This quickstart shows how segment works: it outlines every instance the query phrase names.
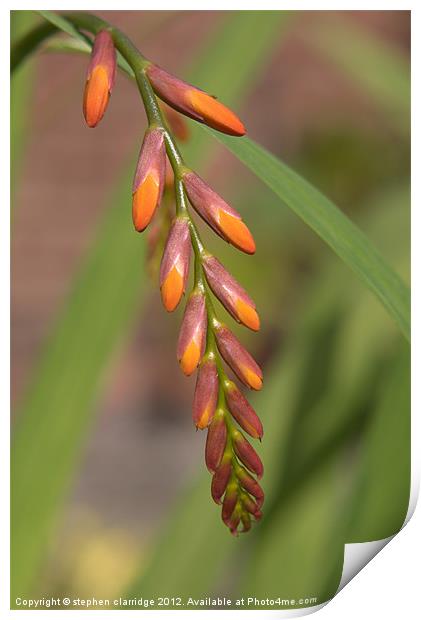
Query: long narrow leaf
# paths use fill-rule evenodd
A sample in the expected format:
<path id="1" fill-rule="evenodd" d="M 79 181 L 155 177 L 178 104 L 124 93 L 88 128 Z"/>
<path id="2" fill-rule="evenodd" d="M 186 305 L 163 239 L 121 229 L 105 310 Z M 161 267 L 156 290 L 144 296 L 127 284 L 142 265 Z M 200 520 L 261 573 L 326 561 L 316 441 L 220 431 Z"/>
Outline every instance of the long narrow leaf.
<path id="1" fill-rule="evenodd" d="M 347 264 L 381 301 L 389 313 L 394 318 L 405 337 L 409 340 L 410 330 L 410 297 L 409 290 L 396 273 L 390 268 L 376 249 L 359 229 L 325 196 L 281 161 L 249 138 L 233 139 L 211 130 L 206 129 L 220 141 L 259 178 L 278 195 L 287 206 L 291 209 L 326 242 L 343 261 Z"/>

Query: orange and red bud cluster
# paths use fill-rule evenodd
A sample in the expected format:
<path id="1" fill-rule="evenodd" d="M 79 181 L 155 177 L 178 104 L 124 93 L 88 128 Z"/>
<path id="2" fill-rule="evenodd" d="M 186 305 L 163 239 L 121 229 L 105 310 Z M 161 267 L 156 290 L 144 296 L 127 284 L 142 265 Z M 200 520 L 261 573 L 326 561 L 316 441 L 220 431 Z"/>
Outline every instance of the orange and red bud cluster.
<path id="1" fill-rule="evenodd" d="M 217 100 L 203 91 L 181 80 L 154 64 L 150 64 L 146 71 L 151 84 L 156 94 L 167 104 L 178 111 L 200 122 L 229 135 L 240 136 L 244 135 L 246 131 L 241 121 L 232 111 Z"/>
<path id="2" fill-rule="evenodd" d="M 262 388 L 263 378 L 261 368 L 230 330 L 215 318 L 210 300 L 210 289 L 236 321 L 255 331 L 259 331 L 260 321 L 253 300 L 218 260 L 203 249 L 185 200 L 185 193 L 196 212 L 221 238 L 247 254 L 253 254 L 256 248 L 253 237 L 239 213 L 227 203 L 198 175 L 184 166 L 171 133 L 183 140 L 188 137 L 188 127 L 180 113 L 229 135 L 240 136 L 245 134 L 244 125 L 232 111 L 210 95 L 146 61 L 139 79 L 146 80 L 163 103 L 158 105 L 151 88 L 148 93 L 153 100 L 153 115 L 147 103 L 148 117 L 155 119 L 146 131 L 137 164 L 132 190 L 132 217 L 135 230 L 142 233 L 152 221 L 165 192 L 168 197 L 174 187 L 177 207 L 175 217 L 164 207 L 149 229 L 149 258 L 156 258 L 167 238 L 162 254 L 159 279 L 162 301 L 168 313 L 176 310 L 186 290 L 192 245 L 195 250 L 195 285 L 187 300 L 177 345 L 177 358 L 184 374 L 190 376 L 198 369 L 193 405 L 193 420 L 197 429 L 207 429 L 205 459 L 207 467 L 212 474 L 211 495 L 215 502 L 222 505 L 222 519 L 233 534 L 249 531 L 252 519 L 259 520 L 264 497 L 263 491 L 254 476 L 261 477 L 263 473 L 262 462 L 240 428 L 255 440 L 263 437 L 262 423 L 252 407 L 234 382 L 228 379 L 223 368 L 222 358 L 244 385 L 257 391 Z M 114 83 L 116 68 L 116 52 L 112 36 L 107 29 L 96 35 L 88 68 L 83 107 L 85 119 L 89 127 L 95 127 L 104 115 Z M 160 117 L 166 115 L 167 123 Z"/>
<path id="3" fill-rule="evenodd" d="M 83 103 L 83 112 L 87 125 L 92 128 L 96 126 L 102 118 L 105 112 L 114 85 L 116 69 L 116 52 L 112 37 L 108 31 L 104 30 L 98 33 L 95 38 L 90 61 L 88 67 Z"/>

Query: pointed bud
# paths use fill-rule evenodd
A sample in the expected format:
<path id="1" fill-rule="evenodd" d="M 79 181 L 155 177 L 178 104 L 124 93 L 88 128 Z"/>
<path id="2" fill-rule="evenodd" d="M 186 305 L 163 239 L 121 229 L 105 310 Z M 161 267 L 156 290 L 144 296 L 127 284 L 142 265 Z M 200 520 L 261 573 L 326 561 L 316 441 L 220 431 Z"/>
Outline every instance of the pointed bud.
<path id="1" fill-rule="evenodd" d="M 116 53 L 112 37 L 108 31 L 104 30 L 96 35 L 87 72 L 87 79 L 85 87 L 83 105 L 83 112 L 87 125 L 92 128 L 96 126 L 104 115 L 115 80 L 116 64 Z"/>
<path id="2" fill-rule="evenodd" d="M 177 112 L 172 108 L 166 104 L 162 102 L 161 107 L 167 120 L 169 126 L 172 132 L 175 136 L 181 142 L 186 142 L 190 136 L 190 132 L 186 122 L 183 116 Z"/>
<path id="3" fill-rule="evenodd" d="M 238 423 L 251 437 L 261 439 L 263 435 L 263 427 L 261 422 L 255 411 L 241 392 L 233 382 L 227 382 L 226 393 L 227 404 L 232 415 Z"/>
<path id="4" fill-rule="evenodd" d="M 264 499 L 264 493 L 261 487 L 257 481 L 247 472 L 247 470 L 240 466 L 236 469 L 236 474 L 239 481 L 243 489 L 255 497 L 256 502 L 259 508 L 263 505 Z"/>
<path id="5" fill-rule="evenodd" d="M 178 360 L 183 372 L 188 376 L 192 374 L 197 367 L 203 355 L 206 338 L 207 324 L 207 318 L 205 298 L 202 292 L 196 290 L 191 293 L 187 302 L 184 314 L 178 342 L 177 353 Z"/>
<path id="6" fill-rule="evenodd" d="M 198 373 L 193 403 L 193 420 L 197 428 L 202 429 L 206 428 L 211 423 L 216 409 L 219 385 L 217 369 L 214 360 L 208 359 L 201 363 Z"/>
<path id="7" fill-rule="evenodd" d="M 192 118 L 224 133 L 240 137 L 246 133 L 244 126 L 240 120 L 232 111 L 217 100 L 206 93 L 170 74 L 156 65 L 150 64 L 146 71 L 152 86 L 157 95 L 166 103 L 180 112 Z"/>
<path id="8" fill-rule="evenodd" d="M 238 487 L 235 480 L 228 484 L 224 498 L 223 502 L 222 511 L 222 519 L 226 524 L 230 519 L 237 504 L 238 496 Z"/>
<path id="9" fill-rule="evenodd" d="M 204 259 L 203 266 L 207 280 L 211 289 L 228 311 L 238 322 L 242 323 L 254 331 L 258 331 L 260 326 L 259 318 L 253 300 L 248 296 L 246 292 L 223 266 L 214 256 L 208 256 Z"/>
<path id="10" fill-rule="evenodd" d="M 241 532 L 244 533 L 248 532 L 251 528 L 251 520 L 249 515 L 247 512 L 243 512 L 241 516 L 242 528 Z"/>
<path id="11" fill-rule="evenodd" d="M 166 162 L 165 147 L 163 133 L 158 129 L 150 129 L 145 134 L 137 165 L 132 191 L 132 214 L 134 227 L 139 232 L 143 231 L 149 224 L 161 200 L 165 182 L 165 172 Z"/>
<path id="12" fill-rule="evenodd" d="M 234 536 L 238 536 L 238 525 L 239 525 L 242 513 L 242 506 L 240 501 L 237 502 L 231 515 L 230 518 L 226 519 L 223 518 L 224 523 L 229 527 L 230 531 Z"/>
<path id="13" fill-rule="evenodd" d="M 235 452 L 244 465 L 251 471 L 261 478 L 263 474 L 263 465 L 259 457 L 251 445 L 240 431 L 234 431 L 232 438 Z"/>
<path id="14" fill-rule="evenodd" d="M 195 172 L 190 172 L 184 175 L 183 180 L 190 202 L 199 214 L 215 231 L 219 235 L 225 240 L 246 253 L 251 254 L 255 253 L 255 242 L 249 230 L 242 220 L 240 214 L 229 205 L 201 179 Z"/>
<path id="15" fill-rule="evenodd" d="M 253 515 L 260 514 L 260 508 L 255 501 L 251 498 L 245 493 L 241 493 L 241 499 L 243 507 L 247 512 Z"/>
<path id="16" fill-rule="evenodd" d="M 217 329 L 216 334 L 218 348 L 222 356 L 226 362 L 231 368 L 242 382 L 248 387 L 255 390 L 260 390 L 262 386 L 262 382 L 263 376 L 260 368 L 253 358 L 241 344 L 231 331 L 224 326 L 220 325 Z"/>
<path id="17" fill-rule="evenodd" d="M 227 432 L 225 421 L 225 415 L 223 410 L 219 409 L 215 414 L 213 419 L 209 427 L 207 436 L 205 452 L 205 459 L 208 470 L 212 473 L 215 473 L 219 466 L 226 446 Z"/>
<path id="18" fill-rule="evenodd" d="M 211 493 L 212 497 L 217 504 L 221 504 L 221 499 L 225 492 L 231 475 L 232 467 L 232 457 L 231 453 L 226 453 L 223 457 L 221 463 L 215 473 L 212 479 L 211 488 Z"/>
<path id="19" fill-rule="evenodd" d="M 160 274 L 160 285 L 163 304 L 168 312 L 175 310 L 185 290 L 186 282 L 188 277 L 191 247 L 188 221 L 184 218 L 176 217 L 173 222 L 167 239 L 161 263 Z"/>

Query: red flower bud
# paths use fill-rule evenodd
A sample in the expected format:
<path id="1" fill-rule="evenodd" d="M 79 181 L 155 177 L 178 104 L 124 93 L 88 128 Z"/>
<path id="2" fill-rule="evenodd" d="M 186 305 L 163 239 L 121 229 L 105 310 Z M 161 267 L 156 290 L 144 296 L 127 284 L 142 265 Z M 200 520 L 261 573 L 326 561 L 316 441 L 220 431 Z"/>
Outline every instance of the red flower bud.
<path id="1" fill-rule="evenodd" d="M 211 473 L 215 473 L 219 466 L 226 446 L 227 431 L 225 421 L 225 415 L 223 410 L 219 409 L 215 414 L 213 419 L 209 427 L 207 436 L 205 452 L 205 460 L 208 468 Z"/>
<path id="2" fill-rule="evenodd" d="M 206 339 L 207 321 L 206 305 L 204 295 L 199 291 L 193 291 L 188 300 L 185 310 L 179 337 L 177 351 L 177 356 L 183 371 L 187 376 L 191 375 L 197 367 L 203 354 Z"/>
<path id="3" fill-rule="evenodd" d="M 223 457 L 221 463 L 213 476 L 211 486 L 211 493 L 212 497 L 217 504 L 221 504 L 221 499 L 225 492 L 229 481 L 232 469 L 232 465 L 231 461 L 232 457 L 230 453 L 226 453 Z"/>
<path id="4" fill-rule="evenodd" d="M 83 105 L 83 112 L 87 125 L 92 128 L 96 126 L 104 115 L 115 80 L 116 64 L 116 53 L 111 35 L 108 31 L 104 30 L 96 35 L 87 72 L 87 79 L 85 87 Z"/>
<path id="5" fill-rule="evenodd" d="M 143 231 L 149 224 L 161 200 L 165 182 L 165 178 L 166 160 L 164 138 L 163 134 L 158 128 L 146 131 L 138 161 L 132 191 L 132 214 L 134 227 L 139 232 Z"/>
<path id="6" fill-rule="evenodd" d="M 260 326 L 259 318 L 253 300 L 249 297 L 245 291 L 231 275 L 214 256 L 208 256 L 204 259 L 203 266 L 207 280 L 211 289 L 228 311 L 238 322 L 242 323 L 254 331 L 258 331 Z"/>
<path id="7" fill-rule="evenodd" d="M 176 217 L 173 222 L 167 239 L 161 263 L 160 274 L 160 285 L 163 304 L 167 311 L 171 312 L 176 308 L 185 290 L 186 282 L 188 277 L 191 247 L 188 221 L 184 218 L 180 217 Z"/>
<path id="8" fill-rule="evenodd" d="M 156 65 L 150 64 L 146 71 L 152 86 L 157 95 L 169 105 L 178 111 L 192 118 L 224 133 L 231 135 L 240 136 L 244 135 L 246 131 L 241 121 L 232 111 L 217 100 L 206 93 L 170 74 Z"/>
<path id="9" fill-rule="evenodd" d="M 241 250 L 252 255 L 255 251 L 255 242 L 249 230 L 242 220 L 240 214 L 231 207 L 198 176 L 195 172 L 190 172 L 184 175 L 183 180 L 190 202 L 199 214 L 222 238 Z"/>
<path id="10" fill-rule="evenodd" d="M 235 452 L 238 457 L 247 468 L 261 478 L 263 474 L 263 465 L 259 457 L 251 445 L 240 431 L 234 431 L 232 438 Z"/>
<path id="11" fill-rule="evenodd" d="M 256 390 L 260 390 L 262 386 L 262 371 L 251 355 L 245 349 L 231 331 L 220 324 L 216 332 L 217 344 L 220 352 L 224 359 L 243 383 L 247 386 Z"/>
<path id="12" fill-rule="evenodd" d="M 257 481 L 247 472 L 247 470 L 240 466 L 236 470 L 236 474 L 239 481 L 243 489 L 255 497 L 257 505 L 260 509 L 263 504 L 264 500 L 264 493 L 261 487 Z"/>
<path id="13" fill-rule="evenodd" d="M 218 381 L 218 375 L 215 363 L 213 360 L 208 359 L 201 363 L 198 373 L 193 403 L 193 420 L 197 428 L 204 429 L 209 425 L 213 418 L 217 403 L 219 382 Z"/>
<path id="14" fill-rule="evenodd" d="M 228 406 L 231 413 L 240 426 L 252 437 L 261 439 L 263 435 L 263 427 L 259 418 L 251 406 L 241 392 L 233 382 L 229 382 L 226 389 L 226 397 Z"/>

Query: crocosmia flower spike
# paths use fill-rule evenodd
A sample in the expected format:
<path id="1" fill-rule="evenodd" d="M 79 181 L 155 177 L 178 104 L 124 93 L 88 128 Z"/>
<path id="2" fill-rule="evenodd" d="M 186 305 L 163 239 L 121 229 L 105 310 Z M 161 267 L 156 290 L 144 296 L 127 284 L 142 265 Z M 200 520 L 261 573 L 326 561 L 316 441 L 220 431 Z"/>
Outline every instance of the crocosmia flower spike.
<path id="1" fill-rule="evenodd" d="M 232 331 L 219 320 L 213 305 L 214 295 L 236 321 L 254 331 L 260 329 L 260 320 L 253 300 L 218 259 L 205 248 L 192 214 L 193 209 L 219 237 L 247 255 L 253 255 L 257 249 L 254 239 L 242 216 L 185 163 L 176 141 L 188 140 L 189 130 L 186 116 L 228 135 L 240 137 L 246 133 L 244 125 L 235 113 L 211 95 L 177 78 L 144 57 L 122 32 L 96 16 L 84 14 L 67 14 L 73 26 L 95 37 L 87 74 L 83 110 L 87 125 L 94 128 L 104 115 L 115 80 L 117 50 L 120 54 L 119 63 L 135 80 L 146 112 L 147 124 L 132 186 L 132 218 L 135 231 L 142 232 L 150 225 L 147 237 L 149 271 L 155 276 L 160 262 L 159 285 L 164 308 L 170 313 L 179 306 L 188 286 L 190 259 L 193 254 L 194 277 L 184 310 L 177 346 L 177 358 L 182 372 L 188 377 L 197 372 L 192 410 L 193 426 L 206 432 L 205 463 L 212 476 L 211 497 L 220 507 L 222 521 L 233 535 L 247 532 L 262 516 L 264 493 L 257 479 L 263 475 L 263 465 L 252 443 L 263 438 L 263 425 L 257 413 L 233 379 L 238 378 L 246 388 L 258 391 L 264 386 L 262 369 Z"/>

